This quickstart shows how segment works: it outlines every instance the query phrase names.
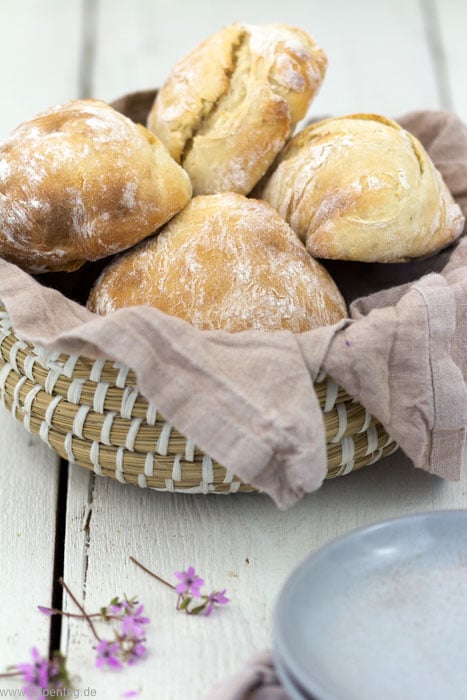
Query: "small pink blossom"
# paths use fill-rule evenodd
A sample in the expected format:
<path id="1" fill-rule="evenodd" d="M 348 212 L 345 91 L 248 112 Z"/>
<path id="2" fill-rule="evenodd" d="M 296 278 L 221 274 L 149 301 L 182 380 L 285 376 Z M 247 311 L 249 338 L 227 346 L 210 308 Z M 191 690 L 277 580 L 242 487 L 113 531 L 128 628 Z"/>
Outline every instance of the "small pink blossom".
<path id="1" fill-rule="evenodd" d="M 121 614 L 122 614 L 122 610 L 123 606 L 121 601 L 117 603 L 111 604 L 108 609 L 111 615 L 117 616 Z"/>
<path id="2" fill-rule="evenodd" d="M 200 589 L 203 584 L 204 586 L 204 580 L 196 574 L 194 567 L 190 566 L 186 571 L 173 572 L 177 579 L 181 582 L 177 584 L 175 588 L 176 592 L 180 595 L 188 593 L 196 597 L 201 597 Z"/>
<path id="3" fill-rule="evenodd" d="M 42 697 L 42 691 L 46 690 L 63 688 L 65 684 L 64 681 L 68 680 L 62 657 L 62 663 L 56 656 L 51 660 L 41 656 L 37 648 L 31 648 L 32 663 L 27 663 L 17 664 L 16 669 L 25 684 L 22 690 L 25 697 L 30 698 Z"/>
<path id="4" fill-rule="evenodd" d="M 124 600 L 122 601 L 118 600 L 116 597 L 111 603 L 108 609 L 111 616 L 118 617 L 122 616 L 125 614 L 130 613 L 133 609 L 133 601 Z"/>
<path id="5" fill-rule="evenodd" d="M 49 661 L 41 656 L 39 651 L 35 646 L 31 650 L 31 655 L 34 663 L 26 664 L 18 664 L 17 669 L 23 678 L 28 687 L 23 688 L 25 691 L 33 689 L 31 687 L 43 689 L 49 689 Z"/>
<path id="6" fill-rule="evenodd" d="M 102 640 L 94 647 L 97 652 L 96 667 L 101 668 L 107 665 L 114 669 L 119 669 L 123 667 L 121 663 L 117 658 L 120 648 L 118 643 L 106 640 Z"/>
<path id="7" fill-rule="evenodd" d="M 145 655 L 146 651 L 146 646 L 142 642 L 138 640 L 133 646 L 127 661 L 128 664 L 131 665 L 135 664 L 141 657 Z"/>
<path id="8" fill-rule="evenodd" d="M 205 616 L 209 616 L 211 613 L 215 604 L 223 605 L 229 603 L 229 599 L 225 596 L 226 588 L 221 591 L 217 592 L 213 592 L 208 596 L 206 609 L 204 613 Z"/>
<path id="9" fill-rule="evenodd" d="M 134 612 L 126 615 L 122 618 L 121 629 L 123 636 L 143 637 L 145 633 L 143 626 L 150 622 L 150 618 L 141 615 L 141 614 L 145 606 L 141 604 Z"/>

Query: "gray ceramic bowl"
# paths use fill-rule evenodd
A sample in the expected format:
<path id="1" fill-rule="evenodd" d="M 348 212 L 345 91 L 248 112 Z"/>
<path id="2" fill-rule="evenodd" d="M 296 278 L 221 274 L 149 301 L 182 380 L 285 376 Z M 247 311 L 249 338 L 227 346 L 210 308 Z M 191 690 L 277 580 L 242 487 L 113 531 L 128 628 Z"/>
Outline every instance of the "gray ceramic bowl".
<path id="1" fill-rule="evenodd" d="M 278 600 L 274 623 L 274 651 L 280 675 L 293 700 L 313 698 L 317 700 L 465 700 L 467 696 L 467 509 L 413 515 L 390 520 L 357 530 L 336 539 L 312 554 L 288 579 Z"/>

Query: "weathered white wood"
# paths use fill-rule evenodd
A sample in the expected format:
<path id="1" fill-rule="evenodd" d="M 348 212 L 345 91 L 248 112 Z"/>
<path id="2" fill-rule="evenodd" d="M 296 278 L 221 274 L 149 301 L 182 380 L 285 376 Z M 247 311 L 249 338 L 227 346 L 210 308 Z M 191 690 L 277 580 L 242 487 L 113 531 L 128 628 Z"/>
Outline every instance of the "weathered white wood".
<path id="1" fill-rule="evenodd" d="M 29 660 L 31 646 L 35 645 L 44 653 L 48 652 L 50 619 L 41 614 L 37 609 L 37 604 L 50 605 L 54 554 L 58 467 L 55 455 L 37 438 L 27 433 L 22 425 L 1 406 L 0 411 L 0 574 L 2 600 L 0 623 L 0 647 L 1 671 L 6 665 Z M 21 687 L 0 678 L 0 689 Z"/>
<path id="2" fill-rule="evenodd" d="M 451 484 L 414 469 L 399 454 L 390 460 L 325 484 L 320 491 L 306 498 L 290 511 L 281 514 L 267 496 L 252 495 L 222 496 L 183 496 L 151 492 L 97 477 L 95 481 L 87 537 L 82 530 L 89 503 L 89 475 L 79 467 L 72 468 L 69 491 L 69 521 L 65 577 L 75 592 L 82 592 L 85 578 L 86 606 L 92 612 L 118 594 L 138 594 L 152 620 L 149 630 L 150 655 L 136 666 L 121 673 L 103 673 L 94 668 L 93 639 L 84 622 L 73 621 L 68 626 L 63 651 L 69 653 L 71 669 L 82 676 L 82 684 L 96 689 L 98 697 L 116 697 L 124 690 L 141 686 L 143 697 L 152 697 L 154 693 L 165 700 L 199 700 L 203 692 L 214 681 L 236 670 L 254 652 L 270 646 L 272 615 L 277 594 L 290 572 L 307 554 L 333 537 L 359 526 L 388 517 L 419 511 L 467 506 L 466 483 Z M 140 571 L 127 558 L 132 555 L 169 580 L 174 570 L 193 564 L 212 587 L 227 587 L 232 603 L 209 618 L 190 618 L 174 610 L 175 595 Z"/>
<path id="3" fill-rule="evenodd" d="M 466 34 L 465 29 L 467 25 L 467 4 L 461 0 L 435 0 L 432 9 L 439 24 L 439 28 L 442 45 L 443 57 L 447 67 L 446 71 L 452 100 L 452 108 L 463 120 L 467 122 L 467 95 L 466 84 L 467 50 Z"/>
<path id="4" fill-rule="evenodd" d="M 50 106 L 78 96 L 79 55 L 81 24 L 81 0 L 15 0 L 15 2 L 0 2 L 0 92 L 2 99 L 2 108 L 0 112 L 0 139 L 4 138 L 16 125 Z"/>
<path id="5" fill-rule="evenodd" d="M 380 112 L 391 116 L 410 110 L 438 106 L 438 97 L 422 14 L 417 0 L 394 0 L 390 2 L 370 2 L 366 0 L 334 0 L 327 2 L 316 0 L 293 0 L 272 6 L 269 0 L 238 0 L 234 3 L 191 2 L 184 0 L 175 4 L 160 0 L 134 3 L 129 13 L 127 3 L 113 0 L 101 0 L 99 13 L 97 61 L 93 95 L 110 100 L 124 93 L 161 85 L 175 61 L 193 48 L 208 35 L 233 22 L 265 23 L 278 21 L 300 26 L 309 31 L 326 51 L 329 61 L 328 75 L 312 108 L 314 114 L 342 114 L 358 111 Z"/>

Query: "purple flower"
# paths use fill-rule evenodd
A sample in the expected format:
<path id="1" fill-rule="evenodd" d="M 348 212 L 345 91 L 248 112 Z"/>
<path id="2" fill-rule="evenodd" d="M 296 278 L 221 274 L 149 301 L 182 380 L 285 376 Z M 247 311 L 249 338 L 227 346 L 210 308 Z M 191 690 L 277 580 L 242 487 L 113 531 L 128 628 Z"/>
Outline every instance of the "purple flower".
<path id="1" fill-rule="evenodd" d="M 116 617 L 122 619 L 124 615 L 130 614 L 134 609 L 135 605 L 139 605 L 137 599 L 119 601 L 116 597 L 111 603 L 107 609 L 110 616 Z"/>
<path id="2" fill-rule="evenodd" d="M 208 597 L 208 603 L 204 615 L 209 616 L 213 610 L 214 604 L 226 604 L 230 601 L 225 595 L 226 589 L 219 592 L 212 592 Z"/>
<path id="3" fill-rule="evenodd" d="M 48 616 L 50 616 L 54 615 L 54 611 L 51 608 L 43 606 L 37 606 L 39 611 L 44 614 Z"/>
<path id="4" fill-rule="evenodd" d="M 108 610 L 110 614 L 111 615 L 118 615 L 122 613 L 123 603 L 121 602 L 117 602 L 119 603 L 114 603 L 109 606 Z"/>
<path id="5" fill-rule="evenodd" d="M 22 690 L 23 696 L 31 699 L 36 698 L 43 697 L 43 691 L 48 690 L 64 688 L 66 680 L 68 688 L 68 678 L 64 663 L 64 657 L 55 657 L 50 660 L 41 656 L 37 648 L 33 647 L 31 652 L 33 663 L 24 663 L 16 665 L 16 670 L 21 677 L 24 683 Z"/>
<path id="6" fill-rule="evenodd" d="M 201 597 L 200 588 L 204 583 L 204 580 L 197 576 L 194 567 L 190 566 L 186 571 L 178 572 L 174 572 L 174 574 L 181 582 L 176 585 L 175 589 L 178 594 L 189 593 L 196 597 Z"/>
<path id="7" fill-rule="evenodd" d="M 150 618 L 141 615 L 141 614 L 145 606 L 141 604 L 133 613 L 126 615 L 122 618 L 121 631 L 124 636 L 128 636 L 139 637 L 144 636 L 144 630 L 142 626 L 150 622 Z"/>
<path id="8" fill-rule="evenodd" d="M 137 641 L 132 648 L 127 663 L 130 665 L 132 665 L 138 661 L 138 659 L 145 655 L 146 651 L 146 647 L 141 641 Z"/>
<path id="9" fill-rule="evenodd" d="M 41 657 L 40 653 L 36 647 L 32 647 L 31 652 L 33 660 L 33 664 L 18 664 L 17 669 L 22 676 L 25 682 L 38 688 L 45 689 L 49 688 L 49 661 L 46 659 Z"/>
<path id="10" fill-rule="evenodd" d="M 95 648 L 97 652 L 96 667 L 100 668 L 106 665 L 110 666 L 111 668 L 118 669 L 122 668 L 122 663 L 118 660 L 117 655 L 119 651 L 119 647 L 118 643 L 105 640 L 101 640 Z"/>
<path id="11" fill-rule="evenodd" d="M 138 696 L 140 693 L 140 691 L 138 690 L 129 690 L 123 693 L 122 692 L 122 697 L 125 698 L 130 698 Z"/>

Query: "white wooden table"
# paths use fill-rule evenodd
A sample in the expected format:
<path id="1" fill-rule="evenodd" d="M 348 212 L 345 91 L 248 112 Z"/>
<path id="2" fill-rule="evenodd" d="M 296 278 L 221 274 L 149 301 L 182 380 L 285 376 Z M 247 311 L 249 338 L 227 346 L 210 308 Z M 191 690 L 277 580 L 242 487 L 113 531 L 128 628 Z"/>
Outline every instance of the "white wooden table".
<path id="1" fill-rule="evenodd" d="M 0 413 L 0 569 L 1 585 L 0 666 L 27 660 L 33 643 L 43 651 L 60 646 L 81 689 L 88 688 L 88 697 L 117 698 L 127 689 L 140 688 L 142 697 L 163 700 L 199 700 L 212 682 L 234 672 L 255 652 L 271 645 L 271 622 L 275 599 L 287 575 L 309 552 L 339 534 L 360 525 L 391 516 L 424 510 L 467 507 L 466 482 L 448 483 L 414 469 L 400 454 L 358 473 L 328 483 L 284 514 L 265 496 L 238 495 L 225 497 L 184 496 L 153 492 L 99 478 L 81 468 L 63 463 L 1 408 Z M 126 92 L 160 85 L 173 62 L 211 32 L 232 21 L 282 21 L 308 28 L 329 55 L 329 74 L 313 109 L 315 114 L 373 111 L 391 116 L 419 108 L 450 108 L 467 120 L 467 91 L 465 87 L 467 6 L 464 0 L 394 0 L 385 3 L 368 0 L 290 0 L 274 7 L 269 0 L 237 0 L 233 3 L 153 0 L 18 0 L 0 3 L 0 86 L 1 92 L 0 139 L 18 123 L 50 105 L 75 97 L 92 95 L 110 100 Z M 81 621 L 70 624 L 42 616 L 34 607 L 60 600 L 57 579 L 61 574 L 90 610 L 97 609 L 118 594 L 139 594 L 151 618 L 148 659 L 120 673 L 95 670 L 89 629 Z M 212 586 L 227 587 L 232 604 L 207 620 L 176 614 L 173 595 L 130 564 L 128 556 L 133 555 L 164 576 L 193 563 Z M 2 680 L 0 689 L 20 687 Z M 63 605 L 72 610 L 66 596 Z"/>

